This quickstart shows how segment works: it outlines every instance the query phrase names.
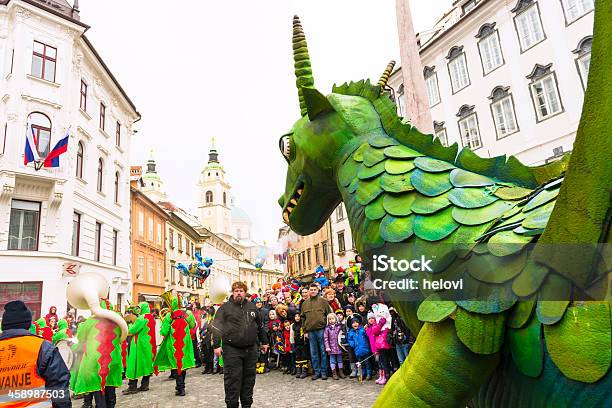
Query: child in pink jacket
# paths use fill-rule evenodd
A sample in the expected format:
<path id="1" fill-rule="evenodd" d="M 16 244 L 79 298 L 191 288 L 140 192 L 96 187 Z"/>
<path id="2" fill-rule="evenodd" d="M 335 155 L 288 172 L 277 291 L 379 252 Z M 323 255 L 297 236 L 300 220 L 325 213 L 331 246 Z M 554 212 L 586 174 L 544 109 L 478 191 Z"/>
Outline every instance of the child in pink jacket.
<path id="1" fill-rule="evenodd" d="M 391 347 L 387 340 L 387 336 L 389 329 L 383 329 L 386 322 L 385 317 L 379 317 L 377 321 L 375 314 L 370 312 L 367 316 L 368 318 L 368 323 L 366 330 L 372 351 L 375 355 L 379 366 L 379 377 L 376 383 L 381 385 L 385 384 L 390 376 L 390 351 Z"/>

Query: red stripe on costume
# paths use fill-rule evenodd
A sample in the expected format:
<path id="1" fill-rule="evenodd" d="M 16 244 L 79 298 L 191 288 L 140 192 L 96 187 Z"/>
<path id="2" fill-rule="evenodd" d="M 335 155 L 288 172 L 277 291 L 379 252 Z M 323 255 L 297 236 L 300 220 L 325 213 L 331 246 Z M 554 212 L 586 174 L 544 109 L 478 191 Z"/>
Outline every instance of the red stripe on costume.
<path id="1" fill-rule="evenodd" d="M 99 343 L 97 350 L 100 354 L 98 361 L 100 368 L 99 373 L 101 380 L 101 391 L 104 392 L 107 377 L 109 373 L 109 367 L 112 360 L 111 354 L 114 348 L 113 341 L 115 339 L 116 335 L 114 331 L 116 324 L 106 319 L 102 319 L 97 322 L 95 327 L 100 332 L 96 335 L 96 339 Z"/>
<path id="2" fill-rule="evenodd" d="M 178 374 L 181 375 L 183 363 L 182 360 L 184 356 L 185 337 L 186 335 L 185 330 L 187 326 L 186 313 L 182 310 L 177 310 L 172 313 L 172 317 L 173 321 L 172 323 L 173 333 L 172 335 L 175 341 L 174 346 L 175 347 L 174 356 L 176 358 Z"/>
<path id="3" fill-rule="evenodd" d="M 147 325 L 149 332 L 150 340 L 152 351 L 152 355 L 153 361 L 155 361 L 157 349 L 156 341 L 155 320 L 152 314 L 145 314 L 145 318 L 147 321 Z M 154 366 L 154 370 L 155 376 L 159 374 L 158 366 Z"/>

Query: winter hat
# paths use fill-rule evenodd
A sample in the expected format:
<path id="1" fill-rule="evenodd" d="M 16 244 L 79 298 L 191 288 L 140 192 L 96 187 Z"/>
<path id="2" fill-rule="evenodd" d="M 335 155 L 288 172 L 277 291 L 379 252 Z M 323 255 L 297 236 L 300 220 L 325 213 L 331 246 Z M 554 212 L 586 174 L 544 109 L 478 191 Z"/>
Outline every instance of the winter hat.
<path id="1" fill-rule="evenodd" d="M 370 318 L 374 318 L 375 320 L 375 316 L 374 313 L 370 312 L 368 312 L 367 316 L 367 320 L 372 319 Z"/>
<path id="2" fill-rule="evenodd" d="M 1 324 L 2 331 L 13 329 L 23 329 L 27 330 L 30 328 L 32 320 L 32 314 L 24 302 L 19 300 L 15 301 L 12 301 L 6 304 L 4 308 L 4 312 Z"/>
<path id="3" fill-rule="evenodd" d="M 261 298 L 257 297 L 253 300 L 253 303 L 262 303 L 262 302 Z"/>
<path id="4" fill-rule="evenodd" d="M 352 317 L 350 320 L 350 325 L 352 326 L 354 322 L 359 322 L 357 323 L 361 324 L 361 320 L 357 317 Z"/>
<path id="5" fill-rule="evenodd" d="M 344 308 L 345 311 L 350 309 L 350 310 L 354 312 L 355 308 L 351 305 L 346 305 Z"/>

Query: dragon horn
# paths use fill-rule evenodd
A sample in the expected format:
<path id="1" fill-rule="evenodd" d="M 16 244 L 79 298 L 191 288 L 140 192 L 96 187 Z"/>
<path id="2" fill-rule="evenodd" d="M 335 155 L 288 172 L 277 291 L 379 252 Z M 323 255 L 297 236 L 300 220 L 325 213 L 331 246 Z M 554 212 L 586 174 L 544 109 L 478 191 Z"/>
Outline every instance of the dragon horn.
<path id="1" fill-rule="evenodd" d="M 314 79 L 312 73 L 310 57 L 308 51 L 306 39 L 299 17 L 295 14 L 293 21 L 293 37 L 292 41 L 293 45 L 294 61 L 296 80 L 296 84 L 298 91 L 301 115 L 304 116 L 307 114 L 307 108 L 302 91 L 303 86 L 304 87 L 314 88 Z"/>
<path id="2" fill-rule="evenodd" d="M 382 87 L 383 88 L 387 86 L 387 83 L 391 74 L 396 63 L 396 61 L 395 60 L 391 60 L 384 71 L 379 80 L 377 85 Z"/>

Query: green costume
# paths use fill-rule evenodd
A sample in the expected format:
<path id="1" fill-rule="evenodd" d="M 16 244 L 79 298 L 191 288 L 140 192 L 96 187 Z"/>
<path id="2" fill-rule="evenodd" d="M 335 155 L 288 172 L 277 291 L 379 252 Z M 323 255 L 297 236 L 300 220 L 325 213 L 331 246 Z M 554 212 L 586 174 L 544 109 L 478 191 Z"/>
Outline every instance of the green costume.
<path id="1" fill-rule="evenodd" d="M 126 375 L 127 379 L 137 379 L 141 377 L 151 375 L 154 371 L 153 363 L 157 350 L 155 334 L 155 321 L 153 316 L 150 312 L 150 308 L 148 302 L 142 302 L 140 305 L 140 314 L 134 323 L 129 326 L 129 335 L 133 335 L 128 353 Z"/>
<path id="2" fill-rule="evenodd" d="M 100 319 L 92 316 L 79 325 L 77 332 L 78 343 L 73 348 L 76 354 L 76 359 L 71 371 L 70 388 L 77 394 L 101 391 L 107 386 L 119 387 L 122 383 L 122 375 L 123 369 L 121 351 L 121 329 L 117 324 L 107 319 Z M 103 300 L 100 304 L 103 309 L 113 310 L 111 305 Z"/>
<path id="3" fill-rule="evenodd" d="M 175 297 L 172 301 L 172 311 L 165 316 L 160 333 L 164 338 L 158 351 L 154 364 L 162 371 L 173 369 L 178 369 L 179 374 L 184 370 L 191 368 L 195 366 L 193 345 L 190 333 L 190 329 L 194 328 L 196 324 L 195 318 L 191 311 L 186 311 L 179 308 L 178 301 Z"/>
<path id="4" fill-rule="evenodd" d="M 612 406 L 612 326 L 610 312 L 609 269 L 597 244 L 610 242 L 610 181 L 612 177 L 612 161 L 609 156 L 612 127 L 612 82 L 609 75 L 612 64 L 612 1 L 597 0 L 592 61 L 583 114 L 571 158 L 530 169 L 513 157 L 481 158 L 467 148 L 460 150 L 456 144 L 446 147 L 436 138 L 421 133 L 396 115 L 397 109 L 385 89 L 391 66 L 375 87 L 367 80 L 335 86 L 331 95 L 324 96 L 315 89 L 306 41 L 299 19 L 294 19 L 293 50 L 302 117 L 279 142 L 288 166 L 285 194 L 279 199 L 285 222 L 300 236 L 319 231 L 340 201 L 345 203 L 356 247 L 368 265 L 376 253 L 401 260 L 430 259 L 431 270 L 374 272 L 375 279 L 413 278 L 420 286 L 414 291 L 386 291 L 405 322 L 418 337 L 406 361 L 384 388 L 375 406 L 404 407 L 595 407 Z M 454 298 L 452 293 L 426 288 L 422 283 L 440 278 L 464 284 L 470 297 Z"/>
<path id="5" fill-rule="evenodd" d="M 53 334 L 52 341 L 54 345 L 58 343 L 61 340 L 69 338 L 68 333 L 67 335 L 68 328 L 68 324 L 66 320 L 61 318 L 58 322 L 58 330 Z"/>

